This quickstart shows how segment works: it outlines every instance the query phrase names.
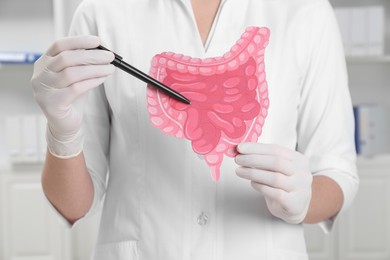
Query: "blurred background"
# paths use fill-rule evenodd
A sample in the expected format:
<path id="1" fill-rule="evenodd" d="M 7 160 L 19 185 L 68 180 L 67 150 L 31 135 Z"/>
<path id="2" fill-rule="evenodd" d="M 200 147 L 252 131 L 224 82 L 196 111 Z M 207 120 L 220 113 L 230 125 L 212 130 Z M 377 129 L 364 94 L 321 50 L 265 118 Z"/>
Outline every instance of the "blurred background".
<path id="1" fill-rule="evenodd" d="M 40 184 L 40 174 L 46 149 L 44 135 L 46 122 L 33 99 L 30 84 L 34 61 L 41 55 L 54 40 L 67 34 L 73 12 L 81 0 L 0 0 L 0 106 L 0 260 L 84 260 L 89 258 L 96 239 L 99 216 L 83 221 L 72 229 L 67 228 L 54 214 L 45 201 Z M 353 207 L 339 218 L 332 234 L 325 235 L 316 225 L 306 225 L 305 229 L 310 259 L 319 260 L 390 260 L 390 119 L 390 0 L 331 0 L 339 23 L 344 45 L 356 122 L 356 131 L 355 138 L 358 155 L 358 168 L 361 179 L 361 186 Z"/>

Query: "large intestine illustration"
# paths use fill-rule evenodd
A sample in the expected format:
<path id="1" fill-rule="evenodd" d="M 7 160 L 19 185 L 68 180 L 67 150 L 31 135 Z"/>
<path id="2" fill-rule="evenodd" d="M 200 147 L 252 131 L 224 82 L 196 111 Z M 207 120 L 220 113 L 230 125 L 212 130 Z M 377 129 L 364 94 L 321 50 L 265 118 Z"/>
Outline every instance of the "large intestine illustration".
<path id="1" fill-rule="evenodd" d="M 192 101 L 190 105 L 185 104 L 175 100 L 152 86 L 148 86 L 147 93 L 148 111 L 152 125 L 166 134 L 190 140 L 194 152 L 203 156 L 210 169 L 213 180 L 218 181 L 220 177 L 220 168 L 224 155 L 233 157 L 237 154 L 236 147 L 240 142 L 256 142 L 261 134 L 269 106 L 268 91 L 265 70 L 264 55 L 270 34 L 269 29 L 264 27 L 248 27 L 233 47 L 221 57 L 213 57 L 204 59 L 196 58 L 170 52 L 165 52 L 154 56 L 150 72 L 151 76 L 180 93 Z"/>

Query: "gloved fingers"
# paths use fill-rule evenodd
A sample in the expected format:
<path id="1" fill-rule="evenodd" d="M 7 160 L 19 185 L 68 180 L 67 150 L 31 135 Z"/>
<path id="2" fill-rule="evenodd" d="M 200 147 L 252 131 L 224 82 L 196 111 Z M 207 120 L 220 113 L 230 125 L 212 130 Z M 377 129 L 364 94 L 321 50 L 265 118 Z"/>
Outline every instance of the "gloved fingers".
<path id="1" fill-rule="evenodd" d="M 90 35 L 83 35 L 79 36 L 71 36 L 62 38 L 54 42 L 49 48 L 46 52 L 45 55 L 50 56 L 48 57 L 53 57 L 64 51 L 69 50 L 88 49 L 95 48 L 101 44 L 101 41 L 99 37 Z"/>
<path id="2" fill-rule="evenodd" d="M 273 144 L 256 143 L 246 142 L 247 143 L 242 143 L 237 146 L 237 151 L 241 154 L 250 154 L 271 155 L 277 155 L 277 156 L 285 158 L 287 160 L 293 160 L 295 157 L 295 151 L 279 145 Z"/>
<path id="3" fill-rule="evenodd" d="M 73 110 L 81 111 L 84 105 L 84 101 L 82 99 L 83 95 L 89 90 L 100 85 L 104 82 L 107 77 L 100 77 L 78 82 L 66 88 L 53 90 L 47 87 L 40 89 L 48 94 L 40 95 L 45 97 L 46 101 L 44 102 L 45 104 L 42 109 L 48 118 L 53 119 L 59 119 L 68 118 L 68 121 L 56 120 L 57 127 L 51 127 L 54 129 L 60 129 L 64 132 L 66 128 L 70 128 L 68 127 L 69 122 L 76 122 L 75 118 L 80 116 L 73 113 Z M 42 104 L 39 95 L 37 98 L 38 104 Z M 79 125 L 79 122 L 76 123 Z"/>
<path id="4" fill-rule="evenodd" d="M 285 217 L 295 215 L 301 213 L 301 203 L 298 203 L 292 199 L 292 193 L 287 192 L 283 190 L 270 187 L 266 185 L 260 184 L 253 182 L 251 182 L 252 187 L 259 192 L 264 195 L 267 201 L 267 204 L 272 204 L 272 209 L 269 209 L 274 212 L 278 211 L 279 218 L 283 215 Z"/>
<path id="5" fill-rule="evenodd" d="M 66 88 L 61 89 L 57 89 L 55 93 L 51 94 L 51 99 L 56 101 L 51 103 L 46 102 L 46 106 L 50 107 L 54 107 L 57 109 L 46 109 L 48 114 L 54 117 L 58 115 L 59 111 L 66 111 L 70 108 L 72 104 L 76 105 L 75 102 L 89 90 L 100 85 L 104 82 L 107 77 L 100 77 L 98 78 L 94 78 L 81 81 L 77 82 Z M 56 113 L 53 115 L 51 115 L 51 112 Z"/>
<path id="6" fill-rule="evenodd" d="M 241 167 L 236 168 L 236 174 L 240 177 L 249 180 L 258 184 L 262 184 L 270 187 L 283 190 L 287 192 L 291 192 L 294 188 L 294 182 L 291 182 L 292 177 L 276 172 L 261 170 L 253 168 Z"/>
<path id="7" fill-rule="evenodd" d="M 288 192 L 284 191 L 285 190 L 275 188 L 262 184 L 255 182 L 253 182 L 252 180 L 251 185 L 254 189 L 262 194 L 267 198 L 272 200 L 278 204 L 280 205 L 284 205 L 287 200 L 286 197 L 288 196 Z"/>
<path id="8" fill-rule="evenodd" d="M 280 157 L 273 155 L 248 154 L 240 154 L 235 157 L 235 161 L 238 165 L 250 168 L 255 168 L 270 171 L 282 173 L 286 175 L 293 175 L 297 173 L 297 170 L 293 162 L 284 158 L 285 157 Z"/>
<path id="9" fill-rule="evenodd" d="M 108 76 L 104 76 L 100 77 L 92 78 L 76 82 L 65 88 L 57 89 L 52 88 L 51 86 L 47 86 L 44 82 L 41 82 L 39 88 L 36 87 L 36 85 L 33 86 L 35 90 L 34 92 L 35 98 L 42 109 L 49 118 L 64 117 L 57 114 L 61 112 L 59 111 L 64 111 L 68 110 L 72 103 L 90 89 L 98 86 L 102 84 Z"/>
<path id="10" fill-rule="evenodd" d="M 304 193 L 287 192 L 264 185 L 252 182 L 252 187 L 263 195 L 266 201 L 268 208 L 273 215 L 282 219 L 289 223 L 294 224 L 301 223 L 306 215 L 309 205 L 311 196 Z"/>
<path id="11" fill-rule="evenodd" d="M 108 51 L 100 50 L 89 50 L 68 50 L 64 51 L 53 57 L 48 57 L 46 68 L 53 72 L 60 72 L 65 69 L 70 67 L 74 67 L 84 65 L 102 65 L 111 63 L 115 57 L 113 53 Z"/>
<path id="12" fill-rule="evenodd" d="M 110 64 L 104 65 L 86 65 L 73 67 L 69 67 L 65 69 L 58 73 L 49 73 L 45 83 L 49 87 L 62 89 L 70 86 L 78 82 L 84 81 L 95 78 L 107 77 L 113 73 L 115 69 L 114 65 Z"/>
<path id="13" fill-rule="evenodd" d="M 103 75 L 103 77 L 94 78 L 81 81 L 77 82 L 65 89 L 67 93 L 69 94 L 65 95 L 68 103 L 70 104 L 87 92 L 89 90 L 100 85 L 105 81 L 107 77 Z"/>
<path id="14" fill-rule="evenodd" d="M 242 143 L 238 145 L 237 150 L 240 154 L 236 156 L 236 163 L 240 165 L 273 171 L 280 172 L 285 174 L 290 175 L 301 173 L 310 173 L 310 169 L 309 162 L 306 157 L 302 154 L 298 152 L 279 145 L 272 144 L 250 143 Z"/>

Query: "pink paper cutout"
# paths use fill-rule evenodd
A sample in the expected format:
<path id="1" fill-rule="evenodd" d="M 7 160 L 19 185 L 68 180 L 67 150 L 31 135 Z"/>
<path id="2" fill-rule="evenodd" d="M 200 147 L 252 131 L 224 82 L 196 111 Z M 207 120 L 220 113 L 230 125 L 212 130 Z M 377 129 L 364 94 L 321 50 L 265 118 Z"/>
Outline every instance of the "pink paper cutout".
<path id="1" fill-rule="evenodd" d="M 173 135 L 178 138 L 185 138 L 191 141 L 193 149 L 196 153 L 203 155 L 206 162 L 209 166 L 213 180 L 218 181 L 220 176 L 220 168 L 224 154 L 230 157 L 237 155 L 236 146 L 242 142 L 256 142 L 262 131 L 262 127 L 266 118 L 269 105 L 268 90 L 265 73 L 264 56 L 270 33 L 269 29 L 264 27 L 249 27 L 229 52 L 220 57 L 201 59 L 168 52 L 162 53 L 154 56 L 150 72 L 151 76 L 187 97 L 191 102 L 190 106 L 177 101 L 154 87 L 148 85 L 147 94 L 148 111 L 152 125 L 169 135 Z"/>

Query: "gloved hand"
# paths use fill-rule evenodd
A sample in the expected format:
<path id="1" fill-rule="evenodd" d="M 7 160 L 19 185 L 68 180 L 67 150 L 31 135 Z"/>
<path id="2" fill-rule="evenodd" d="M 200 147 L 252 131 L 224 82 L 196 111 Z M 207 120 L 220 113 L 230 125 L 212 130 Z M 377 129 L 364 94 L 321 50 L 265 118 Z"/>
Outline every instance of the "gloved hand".
<path id="1" fill-rule="evenodd" d="M 238 154 L 234 161 L 240 166 L 236 170 L 236 174 L 240 177 L 250 180 L 253 188 L 264 195 L 268 208 L 273 215 L 289 223 L 294 224 L 301 223 L 306 216 L 311 198 L 311 186 L 313 177 L 310 170 L 309 163 L 305 156 L 297 152 L 284 147 L 272 144 L 250 143 L 243 143 L 237 146 Z"/>
<path id="2" fill-rule="evenodd" d="M 48 122 L 46 135 L 49 151 L 54 155 L 61 158 L 69 158 L 77 155 L 82 151 L 83 141 L 83 134 L 81 130 L 83 108 L 86 96 L 85 93 L 92 88 L 99 86 L 114 70 L 114 66 L 110 63 L 114 58 L 114 54 L 110 52 L 101 50 L 86 50 L 97 47 L 101 42 L 99 38 L 95 36 L 77 36 L 73 37 L 66 37 L 57 41 L 35 62 L 33 75 L 31 81 L 35 98 L 46 117 Z"/>

